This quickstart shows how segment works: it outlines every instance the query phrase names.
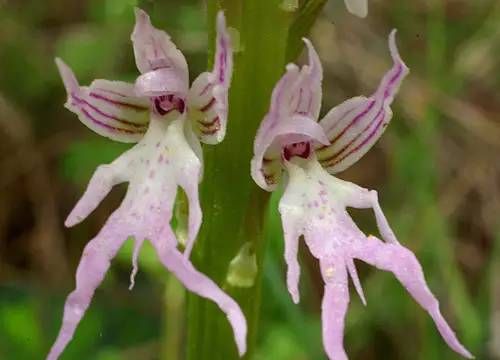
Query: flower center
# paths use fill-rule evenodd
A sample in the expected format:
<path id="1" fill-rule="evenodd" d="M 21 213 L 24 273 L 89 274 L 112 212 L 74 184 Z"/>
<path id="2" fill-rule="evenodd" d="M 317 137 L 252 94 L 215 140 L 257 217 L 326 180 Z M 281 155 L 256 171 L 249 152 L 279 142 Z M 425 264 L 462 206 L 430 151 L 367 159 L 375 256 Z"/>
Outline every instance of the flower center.
<path id="1" fill-rule="evenodd" d="M 289 162 L 292 157 L 297 156 L 306 159 L 308 158 L 311 152 L 311 147 L 309 142 L 299 142 L 297 143 L 293 143 L 285 146 L 283 150 L 283 157 Z"/>
<path id="2" fill-rule="evenodd" d="M 154 109 L 159 115 L 163 116 L 167 114 L 173 110 L 176 110 L 182 114 L 185 110 L 185 101 L 173 94 L 165 95 L 158 96 L 153 98 Z"/>

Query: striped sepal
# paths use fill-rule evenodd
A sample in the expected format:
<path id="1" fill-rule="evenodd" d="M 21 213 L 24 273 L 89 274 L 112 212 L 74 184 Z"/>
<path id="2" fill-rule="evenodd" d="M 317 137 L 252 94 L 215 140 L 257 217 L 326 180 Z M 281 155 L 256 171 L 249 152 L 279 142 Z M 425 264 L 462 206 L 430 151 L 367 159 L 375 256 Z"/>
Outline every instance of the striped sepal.
<path id="1" fill-rule="evenodd" d="M 344 170 L 356 162 L 370 149 L 383 133 L 392 116 L 390 105 L 403 79 L 410 72 L 398 54 L 395 40 L 395 30 L 389 35 L 389 45 L 394 64 L 383 78 L 376 92 L 370 97 L 356 97 L 348 100 L 331 110 L 320 122 L 332 145 L 327 146 L 319 145 L 316 151 L 317 157 L 321 164 L 331 173 L 336 173 Z"/>
<path id="2" fill-rule="evenodd" d="M 88 87 L 80 87 L 71 69 L 61 59 L 55 59 L 68 94 L 66 106 L 70 111 L 74 112 L 85 125 L 97 133 L 116 141 L 125 142 L 136 142 L 140 140 L 147 129 L 149 122 L 149 103 L 148 99 L 136 97 L 133 89 L 133 85 L 118 81 L 96 80 Z"/>

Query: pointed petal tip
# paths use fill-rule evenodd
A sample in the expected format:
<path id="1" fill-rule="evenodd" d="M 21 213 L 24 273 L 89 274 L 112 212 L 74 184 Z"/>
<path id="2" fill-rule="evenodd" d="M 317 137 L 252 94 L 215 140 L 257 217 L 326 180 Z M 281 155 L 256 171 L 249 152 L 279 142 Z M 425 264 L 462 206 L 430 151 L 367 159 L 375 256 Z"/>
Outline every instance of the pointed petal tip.
<path id="1" fill-rule="evenodd" d="M 395 57 L 399 58 L 399 52 L 397 46 L 396 39 L 397 29 L 392 29 L 392 30 L 389 35 L 388 39 L 389 43 L 389 47 L 392 55 Z"/>
<path id="2" fill-rule="evenodd" d="M 409 73 L 409 69 L 404 62 L 401 57 L 397 46 L 396 37 L 397 33 L 397 29 L 392 29 L 392 30 L 389 35 L 388 39 L 391 56 L 394 62 L 399 62 L 403 65 L 404 69 L 405 74 Z"/>
<path id="3" fill-rule="evenodd" d="M 70 213 L 66 219 L 64 223 L 64 226 L 68 228 L 70 228 L 74 226 L 80 222 Z"/>
<path id="4" fill-rule="evenodd" d="M 136 19 L 137 22 L 142 21 L 149 19 L 149 16 L 145 11 L 138 7 L 134 7 L 134 12 Z"/>
<path id="5" fill-rule="evenodd" d="M 226 21 L 224 12 L 221 10 L 219 10 L 217 14 L 217 27 L 218 31 L 226 31 Z"/>
<path id="6" fill-rule="evenodd" d="M 73 72 L 69 66 L 60 58 L 56 56 L 55 61 L 56 65 L 58 69 L 60 75 L 62 79 L 66 90 L 68 94 L 75 91 L 79 88 L 79 85 L 77 80 Z"/>
<path id="7" fill-rule="evenodd" d="M 141 32 L 145 31 L 147 27 L 152 27 L 151 21 L 149 16 L 145 11 L 138 7 L 134 7 L 135 19 L 135 24 L 134 29 L 131 35 L 132 42 L 136 36 Z"/>

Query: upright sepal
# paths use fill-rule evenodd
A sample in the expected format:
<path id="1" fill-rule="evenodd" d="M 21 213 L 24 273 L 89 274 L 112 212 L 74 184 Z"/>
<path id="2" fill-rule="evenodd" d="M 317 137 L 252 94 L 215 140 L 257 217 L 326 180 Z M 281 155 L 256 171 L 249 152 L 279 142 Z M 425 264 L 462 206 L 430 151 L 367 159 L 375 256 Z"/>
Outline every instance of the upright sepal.
<path id="1" fill-rule="evenodd" d="M 209 144 L 215 144 L 221 142 L 225 136 L 227 123 L 228 111 L 228 93 L 232 75 L 233 65 L 233 52 L 230 37 L 226 27 L 225 18 L 223 12 L 219 12 L 217 16 L 217 32 L 215 56 L 213 68 L 211 72 L 205 72 L 199 75 L 193 83 L 188 95 L 188 105 L 189 115 L 193 123 L 193 127 L 202 142 Z"/>
<path id="2" fill-rule="evenodd" d="M 309 40 L 304 39 L 308 52 L 309 63 L 300 68 L 294 64 L 288 64 L 285 73 L 274 88 L 271 99 L 270 110 L 261 123 L 254 142 L 254 155 L 251 165 L 252 177 L 259 186 L 268 191 L 274 190 L 281 177 L 283 169 L 282 164 L 282 148 L 286 145 L 303 141 L 308 142 L 310 141 L 328 146 L 329 142 L 322 128 L 317 122 L 320 110 L 322 93 L 321 89 L 322 77 L 322 67 L 317 54 Z"/>
<path id="3" fill-rule="evenodd" d="M 396 31 L 394 29 L 389 36 L 389 45 L 394 65 L 385 75 L 375 93 L 369 97 L 356 97 L 348 100 L 332 109 L 320 122 L 331 143 L 327 146 L 319 146 L 316 151 L 319 162 L 331 173 L 336 173 L 344 170 L 359 160 L 371 148 L 384 132 L 392 117 L 390 106 L 397 91 L 402 81 L 409 71 L 399 55 L 395 40 Z"/>
<path id="4" fill-rule="evenodd" d="M 308 51 L 308 64 L 303 65 L 301 69 L 296 65 L 292 63 L 287 65 L 286 72 L 273 90 L 269 114 L 272 114 L 277 117 L 289 117 L 296 114 L 306 116 L 311 118 L 317 121 L 321 107 L 322 91 L 321 87 L 323 76 L 323 69 L 317 53 L 309 40 L 305 38 L 303 39 Z"/>
<path id="5" fill-rule="evenodd" d="M 65 86 L 68 96 L 65 106 L 71 111 L 78 115 L 79 119 L 89 128 L 101 135 L 120 142 L 137 142 L 143 137 L 149 123 L 149 100 L 135 96 L 134 87 L 130 84 L 118 81 L 100 80 L 94 80 L 88 88 L 80 86 L 73 72 L 62 60 L 57 58 L 56 63 Z"/>
<path id="6" fill-rule="evenodd" d="M 156 29 L 151 23 L 149 15 L 137 7 L 135 11 L 136 17 L 136 23 L 131 38 L 133 45 L 137 68 L 143 74 L 136 79 L 136 92 L 142 96 L 159 96 L 165 94 L 186 94 L 189 86 L 188 69 L 186 61 L 183 55 L 176 47 L 166 32 Z"/>

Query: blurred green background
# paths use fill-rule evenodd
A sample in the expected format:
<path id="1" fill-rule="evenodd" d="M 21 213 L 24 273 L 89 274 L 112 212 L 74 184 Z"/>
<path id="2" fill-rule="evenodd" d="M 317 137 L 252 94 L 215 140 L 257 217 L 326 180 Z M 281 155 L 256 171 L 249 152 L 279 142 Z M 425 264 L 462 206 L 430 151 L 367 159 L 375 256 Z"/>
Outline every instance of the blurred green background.
<path id="1" fill-rule="evenodd" d="M 323 109 L 328 109 L 347 98 L 371 92 L 390 63 L 385 37 L 393 27 L 397 28 L 400 51 L 411 70 L 393 106 L 395 116 L 383 139 L 360 161 L 340 177 L 379 191 L 382 205 L 401 242 L 413 250 L 422 262 L 430 286 L 441 302 L 443 311 L 463 341 L 479 359 L 500 359 L 500 160 L 500 2 L 493 0 L 370 1 L 370 17 L 362 20 L 347 14 L 342 0 L 330 0 L 311 31 L 311 40 L 316 45 L 325 68 Z M 118 187 L 87 221 L 71 230 L 63 228 L 63 220 L 76 201 L 97 165 L 111 160 L 128 147 L 97 136 L 79 123 L 76 117 L 62 107 L 66 96 L 52 59 L 57 55 L 71 65 L 83 85 L 95 78 L 133 80 L 136 74 L 130 41 L 135 0 L 0 0 L 0 360 L 43 359 L 59 329 L 64 298 L 73 286 L 73 275 L 84 244 L 96 233 L 110 212 L 118 205 L 126 187 Z M 141 254 L 141 268 L 134 291 L 128 291 L 131 246 L 120 253 L 62 359 L 170 359 L 183 359 L 185 318 L 183 289 L 160 267 L 151 249 L 145 246 Z M 411 360 L 458 359 L 441 340 L 428 315 L 415 304 L 392 275 L 358 264 L 369 305 L 365 308 L 353 292 L 344 342 L 351 359 L 394 359 Z M 263 308 L 257 360 L 295 360 L 324 359 L 319 322 L 322 285 L 317 265 L 302 246 L 302 303 L 295 307 L 285 290 L 281 229 L 276 209 L 278 198 L 273 196 L 265 271 Z M 167 30 L 187 57 L 192 77 L 205 69 L 207 40 L 204 4 L 198 0 L 148 0 L 138 4 L 150 12 L 156 25 Z M 370 212 L 353 210 L 352 214 L 366 233 L 377 231 Z M 213 354 L 200 354 L 200 359 L 211 359 Z"/>

